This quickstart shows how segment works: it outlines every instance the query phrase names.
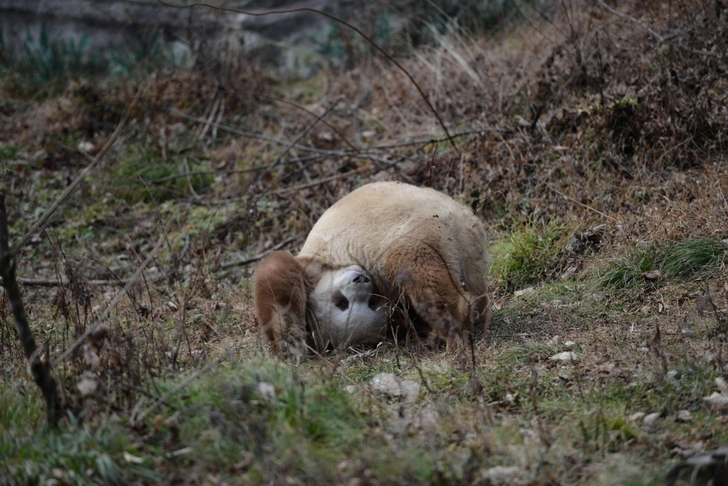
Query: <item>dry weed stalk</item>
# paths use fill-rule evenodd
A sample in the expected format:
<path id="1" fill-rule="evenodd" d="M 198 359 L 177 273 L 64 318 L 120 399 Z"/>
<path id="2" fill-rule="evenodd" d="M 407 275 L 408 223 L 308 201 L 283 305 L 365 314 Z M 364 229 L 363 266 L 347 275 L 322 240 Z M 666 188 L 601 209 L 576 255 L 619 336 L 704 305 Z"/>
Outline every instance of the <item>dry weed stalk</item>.
<path id="1" fill-rule="evenodd" d="M 193 8 L 199 6 L 219 11 L 230 12 L 257 17 L 290 13 L 303 12 L 311 12 L 328 18 L 350 29 L 359 35 L 371 45 L 390 62 L 396 66 L 409 80 L 416 88 L 420 95 L 436 118 L 445 133 L 454 146 L 456 146 L 456 142 L 452 138 L 446 125 L 438 112 L 432 104 L 424 91 L 407 69 L 362 31 L 358 28 L 350 23 L 336 16 L 314 8 L 306 7 L 260 12 L 254 12 L 222 7 L 204 3 L 195 3 L 187 5 L 175 5 L 169 4 L 161 0 L 156 1 L 164 6 L 182 9 Z"/>
<path id="2" fill-rule="evenodd" d="M 87 328 L 83 334 L 57 358 L 53 361 L 53 367 L 63 362 L 63 360 L 82 344 L 86 338 L 97 330 L 104 322 L 113 308 L 129 293 L 131 288 L 142 276 L 145 269 L 153 260 L 165 242 L 170 229 L 176 217 L 172 217 L 165 226 L 163 234 L 145 260 L 137 269 L 125 286 L 112 300 L 106 307 L 103 313 L 95 320 L 94 324 Z"/>

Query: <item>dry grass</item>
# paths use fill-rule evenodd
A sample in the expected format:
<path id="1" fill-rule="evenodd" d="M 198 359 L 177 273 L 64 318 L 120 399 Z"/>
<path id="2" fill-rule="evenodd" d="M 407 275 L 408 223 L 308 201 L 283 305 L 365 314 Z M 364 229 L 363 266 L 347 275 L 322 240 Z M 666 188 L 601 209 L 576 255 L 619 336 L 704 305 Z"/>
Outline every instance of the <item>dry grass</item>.
<path id="1" fill-rule="evenodd" d="M 720 2 L 651 2 L 616 6 L 672 40 L 661 44 L 638 24 L 615 16 L 592 2 L 557 2 L 542 14 L 523 7 L 527 21 L 509 25 L 488 36 L 471 36 L 454 27 L 401 62 L 423 87 L 452 133 L 467 132 L 452 142 L 437 141 L 442 130 L 411 83 L 385 61 L 366 57 L 350 70 L 329 69 L 309 80 L 284 83 L 250 67 L 158 75 L 149 84 L 106 164 L 62 210 L 47 232 L 32 239 L 19 265 L 19 275 L 52 281 L 65 277 L 67 285 L 25 286 L 25 300 L 46 360 L 55 360 L 100 314 L 119 289 L 94 281 L 129 278 L 161 237 L 166 241 L 147 271 L 105 321 L 106 339 L 75 353 L 55 368 L 69 410 L 76 415 L 57 436 L 44 431 L 37 393 L 29 383 L 4 299 L 0 305 L 0 446 L 10 460 L 0 466 L 8 485 L 53 478 L 60 483 L 129 481 L 204 484 L 288 483 L 660 484 L 671 465 L 690 455 L 728 443 L 725 409 L 712 408 L 703 398 L 718 390 L 715 379 L 727 376 L 728 288 L 725 242 L 728 237 L 726 117 L 726 12 L 716 13 Z M 493 239 L 495 311 L 491 330 L 475 340 L 475 365 L 459 353 L 383 345 L 374 350 L 347 351 L 289 366 L 272 359 L 258 334 L 251 305 L 250 266 L 222 266 L 270 248 L 294 234 L 305 234 L 328 206 L 355 187 L 372 180 L 400 180 L 434 187 L 472 206 L 489 225 Z M 0 87 L 0 102 L 24 108 L 0 114 L 0 165 L 15 242 L 89 160 L 79 149 L 99 151 L 139 86 L 133 81 L 94 83 L 81 80 L 68 84 L 59 96 L 42 101 L 15 100 Z M 379 396 L 369 385 L 377 372 L 391 372 L 420 384 L 420 394 L 410 402 Z M 579 360 L 556 361 L 549 358 L 571 350 Z M 213 368 L 186 383 L 185 378 L 211 364 Z M 172 214 L 177 217 L 168 234 L 162 230 Z M 646 423 L 638 413 L 659 415 Z"/>

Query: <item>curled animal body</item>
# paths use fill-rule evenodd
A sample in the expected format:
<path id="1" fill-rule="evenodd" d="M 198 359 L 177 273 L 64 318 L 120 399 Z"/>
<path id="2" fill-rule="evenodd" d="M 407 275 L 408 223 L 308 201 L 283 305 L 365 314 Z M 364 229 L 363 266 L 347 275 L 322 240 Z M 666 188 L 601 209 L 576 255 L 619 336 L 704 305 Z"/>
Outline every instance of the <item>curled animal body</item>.
<path id="1" fill-rule="evenodd" d="M 337 202 L 325 212 L 314 226 L 298 256 L 283 252 L 273 252 L 256 269 L 254 279 L 255 305 L 260 326 L 272 343 L 274 351 L 284 356 L 299 357 L 309 349 L 319 352 L 340 346 L 377 343 L 398 328 L 414 328 L 418 335 L 447 340 L 462 338 L 478 326 L 487 325 L 490 319 L 487 275 L 491 259 L 487 251 L 484 225 L 470 209 L 436 190 L 395 182 L 376 182 L 359 188 Z"/>

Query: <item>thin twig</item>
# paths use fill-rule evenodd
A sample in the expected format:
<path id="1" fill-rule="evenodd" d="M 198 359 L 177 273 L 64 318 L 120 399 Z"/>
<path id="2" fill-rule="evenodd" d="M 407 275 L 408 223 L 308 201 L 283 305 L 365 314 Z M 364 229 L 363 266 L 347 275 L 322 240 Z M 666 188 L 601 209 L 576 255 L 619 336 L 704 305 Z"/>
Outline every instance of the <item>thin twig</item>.
<path id="1" fill-rule="evenodd" d="M 260 98 L 269 100 L 271 101 L 285 103 L 309 114 L 314 117 L 318 117 L 318 115 L 305 107 L 287 99 L 275 97 L 267 95 L 259 95 Z M 356 146 L 348 140 L 348 138 L 334 125 L 324 119 L 319 120 L 334 132 L 353 150 L 358 150 Z M 341 98 L 334 104 L 338 104 L 343 98 Z"/>
<path id="2" fill-rule="evenodd" d="M 369 146 L 357 151 L 336 151 L 316 148 L 304 145 L 296 144 L 291 145 L 290 141 L 269 137 L 258 133 L 245 131 L 234 128 L 227 125 L 219 124 L 218 129 L 243 137 L 261 140 L 283 146 L 290 146 L 295 149 L 327 156 L 346 157 L 374 160 L 391 166 L 394 163 L 371 156 L 368 152 L 373 150 L 393 148 L 416 145 L 425 145 L 433 143 L 440 143 L 460 137 L 478 133 L 493 132 L 504 132 L 507 130 L 495 128 L 483 128 L 458 132 L 443 138 L 434 138 L 405 142 L 395 142 L 391 144 Z M 202 123 L 206 120 L 182 112 L 174 108 L 169 108 L 169 114 L 180 117 L 195 122 Z M 269 167 L 269 166 L 261 166 L 249 169 L 249 171 L 256 170 L 263 170 Z"/>
<path id="3" fill-rule="evenodd" d="M 644 29 L 652 36 L 661 43 L 676 47 L 696 54 L 717 57 L 715 53 L 710 52 L 698 49 L 695 49 L 670 42 L 670 39 L 677 35 L 674 35 L 669 38 L 664 37 L 655 31 L 642 21 L 631 16 L 614 9 L 608 5 L 602 0 L 596 0 L 599 5 L 613 14 L 619 17 L 635 23 L 639 25 Z"/>
<path id="4" fill-rule="evenodd" d="M 257 139 L 284 146 L 288 146 L 290 142 L 263 135 L 253 132 L 244 131 L 219 123 L 218 128 L 233 134 L 248 138 Z M 190 115 L 174 108 L 170 108 L 169 112 L 171 115 L 180 117 L 198 123 L 205 123 L 205 119 Z M 319 153 L 323 151 L 307 146 L 299 145 L 295 145 L 292 147 L 300 150 Z"/>
<path id="5" fill-rule="evenodd" d="M 336 108 L 341 99 L 340 99 L 332 103 L 330 107 L 329 107 L 301 132 L 298 137 L 289 144 L 282 153 L 278 155 L 274 161 L 269 165 L 268 169 L 271 169 L 278 165 L 280 162 L 300 140 L 301 140 L 323 119 Z"/>
<path id="6" fill-rule="evenodd" d="M 365 168 L 360 168 L 332 176 L 293 186 L 273 192 L 277 195 L 284 195 L 304 189 L 323 184 L 331 181 L 345 178 L 357 174 L 369 171 L 375 170 L 377 169 Z"/>
<path id="7" fill-rule="evenodd" d="M 247 11 L 231 8 L 221 7 L 205 3 L 196 3 L 185 5 L 175 5 L 167 3 L 162 0 L 157 0 L 157 2 L 168 7 L 184 9 L 192 8 L 199 6 L 219 11 L 230 12 L 258 17 L 280 14 L 303 12 L 311 12 L 323 16 L 343 25 L 357 33 L 400 70 L 405 75 L 418 91 L 420 95 L 436 118 L 443 129 L 448 138 L 451 139 L 449 131 L 443 120 L 428 98 L 424 91 L 413 77 L 402 65 L 361 30 L 347 21 L 326 12 L 314 8 L 304 7 L 257 12 Z M 457 146 L 453 140 L 453 146 Z"/>
<path id="8" fill-rule="evenodd" d="M 580 206 L 597 213 L 606 218 L 616 223 L 617 219 L 602 212 L 588 205 L 582 203 L 559 191 L 550 185 L 546 185 L 553 191 L 565 198 L 575 203 Z"/>
<path id="9" fill-rule="evenodd" d="M 226 270 L 233 267 L 238 266 L 242 266 L 250 264 L 263 259 L 269 254 L 280 249 L 289 244 L 299 239 L 303 235 L 297 234 L 282 241 L 273 247 L 266 251 L 260 253 L 252 257 L 236 261 L 223 264 L 218 268 L 221 270 Z"/>
<path id="10" fill-rule="evenodd" d="M 478 129 L 468 130 L 461 132 L 453 133 L 450 137 L 434 138 L 404 142 L 396 142 L 389 144 L 367 146 L 362 149 L 362 152 L 373 150 L 396 148 L 417 145 L 424 146 L 435 143 L 441 143 L 453 139 L 475 134 L 481 135 L 487 132 L 505 132 L 505 129 L 493 128 L 482 128 Z"/>
<path id="11" fill-rule="evenodd" d="M 21 249 L 27 244 L 30 239 L 37 231 L 48 223 L 55 212 L 64 202 L 77 188 L 96 168 L 99 162 L 111 147 L 119 135 L 133 109 L 136 105 L 140 97 L 146 86 L 146 80 L 140 86 L 132 102 L 127 108 L 123 116 L 112 135 L 92 161 L 66 189 L 53 204 L 22 238 L 10 251 L 9 257 L 13 259 Z"/>
<path id="12" fill-rule="evenodd" d="M 17 279 L 18 283 L 28 286 L 46 287 L 65 286 L 69 284 L 69 280 L 62 278 L 51 279 L 41 278 L 30 278 L 18 277 Z M 121 279 L 98 279 L 85 281 L 84 283 L 93 286 L 122 286 L 127 284 L 131 280 Z M 146 279 L 156 282 L 164 279 L 166 275 L 160 273 Z M 0 284 L 1 286 L 3 281 L 0 277 Z"/>
<path id="13" fill-rule="evenodd" d="M 96 319 L 93 325 L 88 328 L 82 335 L 53 362 L 53 366 L 58 365 L 69 355 L 92 333 L 96 330 L 107 317 L 111 311 L 121 300 L 128 292 L 132 286 L 141 276 L 144 270 L 152 261 L 166 240 L 166 237 L 176 216 L 172 216 L 166 226 L 163 234 L 144 262 L 141 264 L 122 290 L 117 294 L 107 306 L 103 313 Z"/>

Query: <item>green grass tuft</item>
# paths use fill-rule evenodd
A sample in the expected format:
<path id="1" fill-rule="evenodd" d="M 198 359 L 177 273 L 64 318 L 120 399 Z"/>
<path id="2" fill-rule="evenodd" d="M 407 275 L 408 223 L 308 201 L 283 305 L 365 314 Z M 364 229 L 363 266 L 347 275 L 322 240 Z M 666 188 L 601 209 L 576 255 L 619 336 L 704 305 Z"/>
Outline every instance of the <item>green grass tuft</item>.
<path id="1" fill-rule="evenodd" d="M 725 263 L 728 256 L 728 244 L 718 240 L 712 239 L 700 239 L 698 240 L 687 240 L 676 243 L 668 247 L 661 268 L 663 273 L 667 276 L 676 278 L 687 277 L 694 275 L 698 275 L 705 271 L 709 271 L 716 268 Z"/>
<path id="2" fill-rule="evenodd" d="M 118 171 L 119 176 L 114 182 L 115 188 L 114 192 L 116 196 L 131 204 L 143 201 L 147 202 L 154 201 L 158 203 L 173 199 L 190 196 L 194 193 L 202 193 L 212 184 L 212 175 L 199 172 L 208 169 L 202 162 L 178 160 L 171 160 L 163 161 L 157 154 L 145 150 L 139 157 L 132 156 L 121 162 Z"/>
<path id="3" fill-rule="evenodd" d="M 52 431 L 41 425 L 45 419 L 41 398 L 24 396 L 13 389 L 0 390 L 0 480 L 0 484 L 17 485 L 51 484 L 98 485 L 128 484 L 135 480 L 158 481 L 162 477 L 151 469 L 149 463 L 125 438 L 124 434 L 111 423 L 105 422 L 94 427 L 70 415 L 58 431 Z M 135 460 L 125 460 L 131 457 Z"/>
<path id="4" fill-rule="evenodd" d="M 662 283 L 669 279 L 679 279 L 705 277 L 728 261 L 728 244 L 715 239 L 707 238 L 706 239 L 686 240 L 666 245 L 647 245 L 636 249 L 626 256 L 612 261 L 609 267 L 599 278 L 600 285 L 605 288 L 620 289 L 632 288 L 646 282 L 657 284 Z"/>
<path id="5" fill-rule="evenodd" d="M 560 264 L 562 251 L 570 233 L 568 225 L 558 221 L 537 221 L 526 225 L 519 229 L 513 230 L 510 237 L 495 243 L 490 250 L 494 257 L 494 261 L 491 274 L 495 279 L 505 282 L 507 289 L 515 289 L 551 277 Z"/>
<path id="6" fill-rule="evenodd" d="M 610 265 L 610 269 L 603 274 L 599 280 L 601 286 L 605 288 L 621 289 L 622 288 L 632 288 L 644 281 L 643 274 L 656 270 L 660 258 L 657 247 L 653 245 L 648 245 L 634 250 L 628 256 L 614 260 Z"/>

